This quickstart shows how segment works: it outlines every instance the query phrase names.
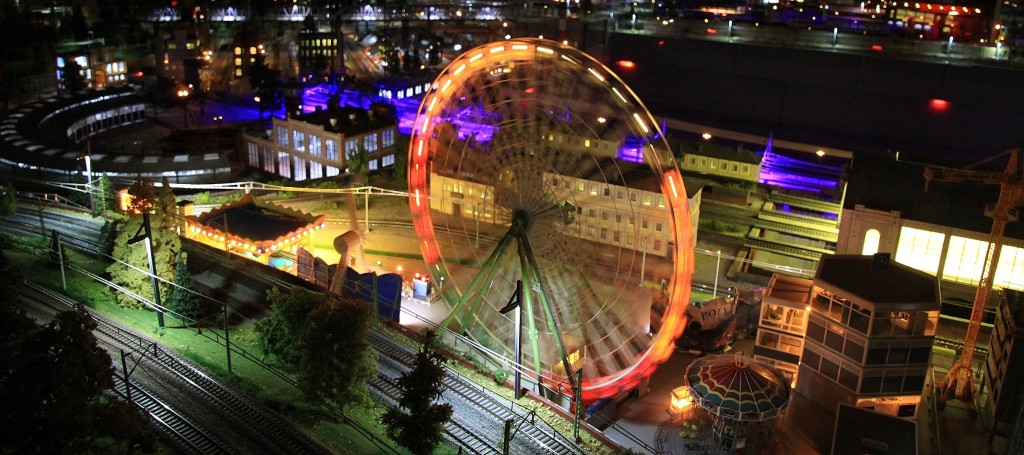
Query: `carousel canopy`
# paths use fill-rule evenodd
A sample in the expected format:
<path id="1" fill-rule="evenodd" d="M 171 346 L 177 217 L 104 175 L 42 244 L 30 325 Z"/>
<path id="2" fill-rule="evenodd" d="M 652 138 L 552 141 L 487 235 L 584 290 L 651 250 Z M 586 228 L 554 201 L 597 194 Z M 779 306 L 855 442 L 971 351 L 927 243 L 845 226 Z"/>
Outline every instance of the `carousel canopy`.
<path id="1" fill-rule="evenodd" d="M 687 369 L 685 379 L 693 400 L 703 408 L 719 417 L 737 421 L 761 421 L 774 418 L 787 407 L 790 397 L 790 389 L 788 381 L 772 367 L 756 362 L 741 354 L 734 355 L 727 354 L 708 356 L 694 361 Z"/>

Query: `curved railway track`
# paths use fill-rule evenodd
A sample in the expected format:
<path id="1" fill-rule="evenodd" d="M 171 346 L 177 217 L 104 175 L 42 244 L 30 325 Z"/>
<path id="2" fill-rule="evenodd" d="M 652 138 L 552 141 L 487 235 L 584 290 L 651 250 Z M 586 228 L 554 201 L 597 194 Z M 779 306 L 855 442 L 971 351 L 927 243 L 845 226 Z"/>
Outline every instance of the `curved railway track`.
<path id="1" fill-rule="evenodd" d="M 97 325 L 97 339 L 103 338 L 112 348 L 132 353 L 159 368 L 166 375 L 175 379 L 177 386 L 184 385 L 191 393 L 233 417 L 252 434 L 262 436 L 259 446 L 270 453 L 293 454 L 331 453 L 301 432 L 281 417 L 221 383 L 153 342 L 129 331 L 100 315 L 90 312 Z M 234 449 L 218 441 L 175 412 L 167 412 L 170 407 L 155 399 L 144 409 L 175 442 L 194 453 L 236 453 Z M 77 304 L 70 299 L 34 284 L 28 284 L 21 289 L 22 298 L 40 302 L 63 311 Z M 131 385 L 133 401 L 136 391 L 143 389 L 132 381 Z M 121 393 L 126 395 L 121 381 Z"/>

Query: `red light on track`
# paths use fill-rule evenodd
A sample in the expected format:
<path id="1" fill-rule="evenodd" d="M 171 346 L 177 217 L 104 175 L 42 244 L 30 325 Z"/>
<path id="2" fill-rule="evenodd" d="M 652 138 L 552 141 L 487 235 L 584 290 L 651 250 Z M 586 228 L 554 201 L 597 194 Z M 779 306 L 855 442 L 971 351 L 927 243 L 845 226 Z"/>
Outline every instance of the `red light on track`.
<path id="1" fill-rule="evenodd" d="M 659 46 L 663 46 L 665 42 L 664 40 L 659 40 L 658 43 Z"/>
<path id="2" fill-rule="evenodd" d="M 880 52 L 881 51 L 884 49 L 883 46 L 876 44 L 875 44 L 871 46 L 871 50 Z"/>
<path id="3" fill-rule="evenodd" d="M 939 99 L 930 99 L 929 102 L 929 106 L 932 111 L 940 112 L 945 111 L 949 108 L 950 104 L 947 100 Z"/>
<path id="4" fill-rule="evenodd" d="M 620 60 L 616 62 L 616 65 L 621 68 L 628 69 L 632 69 L 636 67 L 635 63 L 629 60 Z"/>
<path id="5" fill-rule="evenodd" d="M 526 94 L 533 94 L 535 91 L 536 90 L 532 87 L 529 87 L 524 90 Z"/>
<path id="6" fill-rule="evenodd" d="M 708 28 L 707 30 L 706 28 L 707 33 L 712 35 L 717 34 L 717 30 L 716 30 L 712 28 Z"/>

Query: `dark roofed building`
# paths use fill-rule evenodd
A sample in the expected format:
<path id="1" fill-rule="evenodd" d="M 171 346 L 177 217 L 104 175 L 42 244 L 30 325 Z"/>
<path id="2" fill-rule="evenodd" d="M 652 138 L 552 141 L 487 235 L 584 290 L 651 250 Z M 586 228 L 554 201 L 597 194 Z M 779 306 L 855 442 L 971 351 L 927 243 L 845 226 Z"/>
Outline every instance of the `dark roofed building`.
<path id="1" fill-rule="evenodd" d="M 841 255 L 826 255 L 821 258 L 813 284 L 811 307 L 796 388 L 797 392 L 833 413 L 841 403 L 874 410 L 885 414 L 914 419 L 916 416 L 929 367 L 932 345 L 937 326 L 940 306 L 940 291 L 935 277 L 898 263 L 888 261 L 885 256 Z"/>
<path id="2" fill-rule="evenodd" d="M 837 254 L 872 254 L 878 252 L 890 253 L 894 261 L 939 277 L 944 295 L 968 300 L 972 298 L 982 270 L 993 220 L 985 215 L 987 205 L 995 203 L 1000 195 L 998 185 L 939 182 L 932 182 L 925 192 L 924 164 L 897 160 L 894 155 L 862 153 L 856 156 L 849 170 L 848 182 L 836 248 Z M 993 288 L 1024 290 L 1024 270 L 1018 265 L 1024 262 L 1024 224 L 1017 222 L 1006 225 Z M 984 169 L 1000 173 L 1006 161 L 994 160 Z"/>
<path id="3" fill-rule="evenodd" d="M 145 103 L 130 87 L 108 87 L 48 99 L 23 106 L 0 122 L 0 156 L 6 163 L 18 163 L 20 167 L 34 168 L 40 173 L 53 173 L 65 175 L 90 166 L 94 175 L 105 174 L 115 178 L 135 178 L 143 176 L 158 179 L 166 176 L 177 182 L 191 182 L 211 180 L 232 174 L 233 169 L 226 156 L 217 152 L 203 151 L 199 153 L 152 155 L 107 153 L 102 151 L 86 151 L 86 141 L 94 135 L 146 120 Z"/>
<path id="4" fill-rule="evenodd" d="M 376 115 L 375 111 L 351 107 L 334 107 L 294 116 L 293 119 L 323 128 L 325 132 L 342 134 L 348 136 L 356 136 L 363 135 L 369 132 L 396 125 L 395 119 Z"/>
<path id="5" fill-rule="evenodd" d="M 916 422 L 844 404 L 839 407 L 835 425 L 831 455 L 898 454 L 918 454 Z"/>
<path id="6" fill-rule="evenodd" d="M 985 205 L 996 203 L 999 193 L 999 186 L 950 183 L 932 183 L 925 192 L 924 164 L 897 160 L 894 155 L 873 153 L 858 153 L 848 171 L 848 184 L 844 208 L 853 210 L 858 204 L 874 210 L 898 211 L 903 219 L 923 223 L 988 234 L 992 226 L 991 219 L 984 216 Z M 1012 223 L 1007 225 L 1005 236 L 1016 239 L 1024 239 L 1024 223 Z M 997 163 L 996 171 L 1003 170 Z"/>
<path id="7" fill-rule="evenodd" d="M 916 270 L 901 265 L 880 266 L 873 257 L 860 255 L 854 256 L 837 255 L 821 260 L 816 276 L 815 284 L 860 300 L 873 303 L 877 309 L 890 304 L 893 309 L 908 305 L 919 308 L 936 304 L 939 300 L 939 290 L 936 282 L 933 278 Z"/>

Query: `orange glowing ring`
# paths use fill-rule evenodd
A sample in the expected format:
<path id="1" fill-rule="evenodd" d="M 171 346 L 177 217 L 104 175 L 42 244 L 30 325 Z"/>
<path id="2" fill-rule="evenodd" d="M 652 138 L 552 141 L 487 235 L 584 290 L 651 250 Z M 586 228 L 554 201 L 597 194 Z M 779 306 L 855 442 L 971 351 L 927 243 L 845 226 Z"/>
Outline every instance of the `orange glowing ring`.
<path id="1" fill-rule="evenodd" d="M 445 323 L 503 357 L 512 359 L 513 313 L 499 314 L 526 270 L 536 270 L 540 285 L 524 290 L 523 366 L 526 377 L 569 395 L 564 357 L 574 371 L 583 369 L 582 396 L 587 402 L 632 389 L 669 358 L 685 325 L 693 263 L 693 236 L 686 190 L 670 149 L 655 119 L 630 89 L 607 67 L 572 47 L 541 39 L 512 39 L 479 46 L 460 55 L 439 75 L 423 97 L 410 139 L 408 166 L 409 199 L 416 235 L 439 297 L 455 310 Z M 502 242 L 514 219 L 520 219 L 537 266 L 529 266 L 518 240 Z M 648 285 L 659 279 L 655 290 L 637 286 L 644 266 Z M 648 252 L 639 249 L 644 236 Z"/>

